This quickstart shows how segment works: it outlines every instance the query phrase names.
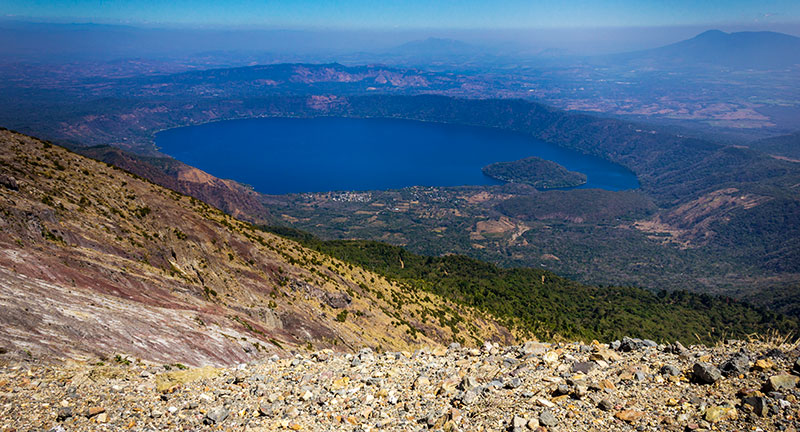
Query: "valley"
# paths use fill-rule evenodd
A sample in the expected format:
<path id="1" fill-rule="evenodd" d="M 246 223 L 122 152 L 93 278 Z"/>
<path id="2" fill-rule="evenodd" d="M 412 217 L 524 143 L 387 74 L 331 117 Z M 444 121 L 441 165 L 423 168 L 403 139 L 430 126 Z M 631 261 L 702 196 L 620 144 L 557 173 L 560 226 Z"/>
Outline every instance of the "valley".
<path id="1" fill-rule="evenodd" d="M 775 303 L 756 293 L 782 290 L 792 299 L 798 286 L 798 190 L 800 166 L 750 149 L 712 142 L 620 120 L 573 113 L 522 100 L 472 100 L 433 95 L 373 95 L 327 96 L 323 105 L 318 94 L 300 96 L 255 96 L 243 99 L 209 98 L 180 101 L 182 96 L 172 95 L 162 101 L 136 100 L 95 103 L 93 110 L 106 113 L 89 119 L 62 112 L 63 121 L 84 140 L 101 143 L 105 136 L 125 137 L 114 144 L 149 155 L 145 157 L 108 154 L 108 161 L 165 185 L 175 184 L 176 163 L 155 153 L 152 139 L 157 130 L 234 117 L 329 117 L 398 119 L 497 128 L 620 165 L 635 174 L 641 187 L 633 193 L 585 189 L 539 193 L 522 185 L 463 187 L 437 187 L 267 196 L 241 187 L 219 187 L 207 182 L 182 182 L 181 190 L 254 222 L 291 225 L 327 239 L 372 239 L 409 247 L 413 252 L 431 255 L 456 252 L 508 266 L 526 266 L 546 268 L 590 284 L 635 285 L 654 290 L 687 290 L 747 298 L 782 311 L 794 310 L 783 300 Z M 237 70 L 236 75 L 264 79 L 285 68 Z M 53 122 L 42 129 L 72 141 L 53 128 Z M 94 153 L 98 151 L 72 145 L 77 151 Z M 488 224 L 496 226 L 488 231 L 480 227 Z"/>
<path id="2" fill-rule="evenodd" d="M 323 241 L 293 229 L 253 225 L 236 219 L 196 199 L 165 189 L 119 168 L 72 153 L 50 143 L 2 129 L 0 136 L 4 150 L 0 172 L 0 243 L 0 300 L 4 310 L 0 339 L 4 353 L 17 359 L 106 358 L 125 354 L 160 363 L 228 365 L 278 353 L 327 349 L 351 351 L 364 347 L 380 350 L 401 350 L 456 342 L 471 347 L 489 341 L 504 344 L 531 337 L 547 340 L 610 338 L 632 335 L 666 340 L 703 341 L 770 330 L 789 334 L 797 328 L 798 320 L 735 301 L 682 292 L 654 294 L 636 287 L 598 287 L 577 283 L 542 269 L 505 269 L 460 255 L 422 256 L 384 243 Z M 683 324 L 663 329 L 658 323 L 680 316 Z M 75 336 L 85 341 L 77 346 L 67 344 Z"/>

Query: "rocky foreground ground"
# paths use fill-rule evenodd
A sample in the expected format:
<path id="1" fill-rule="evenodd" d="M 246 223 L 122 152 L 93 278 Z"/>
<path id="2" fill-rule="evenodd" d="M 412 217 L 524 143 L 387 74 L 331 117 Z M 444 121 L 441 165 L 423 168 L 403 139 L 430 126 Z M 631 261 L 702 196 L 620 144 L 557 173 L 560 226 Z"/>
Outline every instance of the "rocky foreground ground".
<path id="1" fill-rule="evenodd" d="M 627 339 L 609 344 L 551 344 L 535 342 L 505 347 L 486 343 L 482 349 L 468 349 L 454 345 L 429 351 L 376 353 L 366 348 L 355 355 L 324 351 L 287 358 L 276 358 L 226 369 L 147 364 L 121 356 L 96 363 L 47 364 L 34 361 L 0 359 L 0 431 L 189 430 L 259 431 L 264 430 L 397 430 L 408 431 L 435 430 L 451 431 L 602 430 L 796 430 L 799 423 L 797 345 L 733 341 L 715 347 L 660 345 L 644 340 Z"/>

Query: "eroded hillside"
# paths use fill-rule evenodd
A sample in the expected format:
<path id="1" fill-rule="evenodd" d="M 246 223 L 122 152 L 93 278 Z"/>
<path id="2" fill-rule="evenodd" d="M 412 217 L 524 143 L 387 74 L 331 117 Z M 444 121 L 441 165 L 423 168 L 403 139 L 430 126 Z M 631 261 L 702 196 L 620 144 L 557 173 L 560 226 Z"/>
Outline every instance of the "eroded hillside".
<path id="1" fill-rule="evenodd" d="M 121 170 L 24 135 L 2 130 L 0 139 L 0 341 L 5 351 L 23 356 L 51 355 L 77 357 L 112 356 L 118 353 L 164 363 L 232 364 L 284 350 L 356 350 L 362 347 L 399 350 L 456 341 L 469 345 L 487 340 L 512 341 L 510 331 L 469 308 L 456 305 L 430 294 L 421 294 L 394 285 L 379 276 L 306 249 L 293 242 L 258 230 L 204 203 L 156 185 Z"/>

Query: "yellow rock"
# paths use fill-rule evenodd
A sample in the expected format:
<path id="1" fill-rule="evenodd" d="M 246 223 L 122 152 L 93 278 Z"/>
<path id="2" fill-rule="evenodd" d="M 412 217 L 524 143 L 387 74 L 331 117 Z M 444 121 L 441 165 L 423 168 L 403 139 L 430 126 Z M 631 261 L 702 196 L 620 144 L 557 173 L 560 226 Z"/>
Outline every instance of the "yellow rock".
<path id="1" fill-rule="evenodd" d="M 167 392 L 182 384 L 188 383 L 201 380 L 214 378 L 222 374 L 222 369 L 206 366 L 208 367 L 194 368 L 164 373 L 160 374 L 156 376 L 156 389 L 160 392 Z"/>
<path id="2" fill-rule="evenodd" d="M 737 410 L 733 407 L 712 406 L 707 409 L 704 415 L 705 420 L 711 423 L 715 423 L 721 421 L 729 419 L 737 419 Z"/>
<path id="3" fill-rule="evenodd" d="M 460 381 L 456 377 L 452 378 L 445 379 L 440 385 L 437 394 L 447 394 L 451 393 L 455 391 Z"/>
<path id="4" fill-rule="evenodd" d="M 634 376 L 634 373 L 630 370 L 625 370 L 621 372 L 620 371 L 619 377 L 618 375 L 619 380 L 623 381 L 628 380 L 633 380 Z"/>
<path id="5" fill-rule="evenodd" d="M 611 350 L 598 345 L 594 347 L 594 352 L 590 355 L 589 359 L 595 361 L 599 360 L 603 361 L 607 363 L 610 363 L 621 360 L 621 356 L 615 352 Z"/>
<path id="6" fill-rule="evenodd" d="M 758 359 L 754 364 L 754 369 L 759 370 L 766 370 L 770 369 L 774 367 L 774 363 L 768 359 Z"/>
<path id="7" fill-rule="evenodd" d="M 646 414 L 643 412 L 632 410 L 625 410 L 615 413 L 615 417 L 619 419 L 630 423 L 639 420 Z"/>
<path id="8" fill-rule="evenodd" d="M 448 420 L 447 415 L 447 414 L 440 416 L 435 423 L 433 427 L 434 430 L 438 429 L 442 429 L 442 428 Z"/>
<path id="9" fill-rule="evenodd" d="M 603 389 L 607 389 L 614 390 L 615 388 L 614 384 L 610 381 L 606 379 L 600 381 L 599 386 Z"/>
<path id="10" fill-rule="evenodd" d="M 350 380 L 350 378 L 346 376 L 339 379 L 333 381 L 331 388 L 333 390 L 340 390 L 346 388 Z"/>

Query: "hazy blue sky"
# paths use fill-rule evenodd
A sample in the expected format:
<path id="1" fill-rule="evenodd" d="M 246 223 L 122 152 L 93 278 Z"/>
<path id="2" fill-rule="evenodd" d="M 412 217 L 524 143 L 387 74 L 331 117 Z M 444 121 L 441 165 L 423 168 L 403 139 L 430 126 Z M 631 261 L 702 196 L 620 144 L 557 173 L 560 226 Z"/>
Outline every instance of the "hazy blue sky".
<path id="1" fill-rule="evenodd" d="M 116 23 L 203 26 L 370 28 L 517 28 L 663 26 L 717 24 L 763 24 L 800 21 L 800 0 L 494 0 L 227 0 L 0 0 L 0 16 L 11 18 L 108 23 Z"/>

